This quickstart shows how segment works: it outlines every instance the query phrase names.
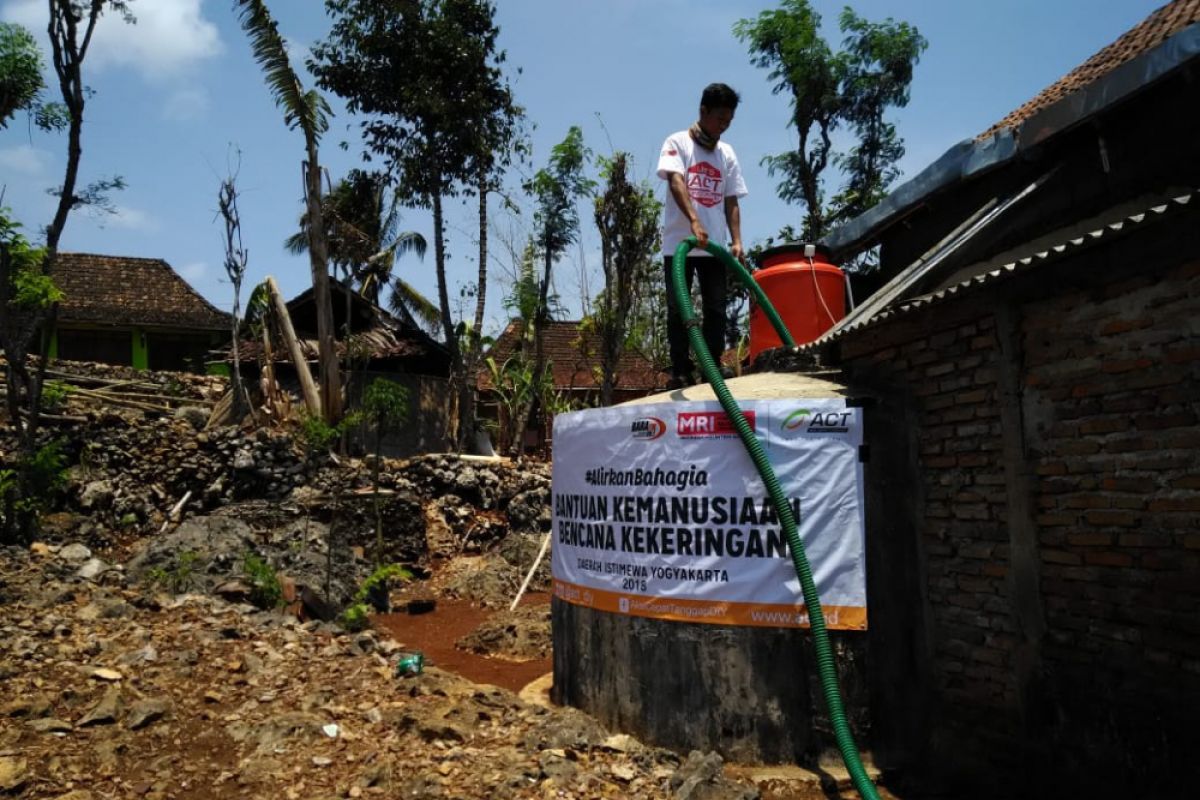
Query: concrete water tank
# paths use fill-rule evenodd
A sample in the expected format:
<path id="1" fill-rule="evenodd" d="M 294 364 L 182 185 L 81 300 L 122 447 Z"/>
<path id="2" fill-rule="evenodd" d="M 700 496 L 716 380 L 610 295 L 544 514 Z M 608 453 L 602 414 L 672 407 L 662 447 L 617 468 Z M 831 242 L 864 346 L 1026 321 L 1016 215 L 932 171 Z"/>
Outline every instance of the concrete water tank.
<path id="1" fill-rule="evenodd" d="M 555 483 L 555 595 L 551 605 L 554 646 L 553 700 L 584 710 L 614 730 L 630 733 L 647 743 L 680 751 L 714 750 L 730 761 L 761 764 L 809 763 L 834 744 L 824 708 L 810 634 L 806 627 L 779 627 L 740 619 L 736 624 L 686 621 L 690 600 L 669 601 L 685 616 L 637 615 L 636 608 L 665 602 L 653 581 L 643 586 L 633 565 L 661 560 L 668 538 L 657 540 L 650 555 L 622 553 L 621 532 L 613 532 L 615 541 L 605 542 L 602 523 L 583 529 L 559 518 L 585 506 L 582 517 L 625 519 L 633 505 L 621 509 L 621 495 L 633 493 L 627 486 L 595 489 L 596 498 L 611 495 L 601 509 L 595 500 L 571 498 L 559 471 L 597 469 L 589 463 L 614 452 L 613 476 L 637 470 L 639 451 L 604 443 L 576 454 L 560 467 L 560 427 L 555 428 Z M 728 386 L 741 406 L 789 401 L 797 411 L 770 421 L 775 428 L 811 426 L 813 414 L 799 414 L 823 403 L 846 406 L 845 390 L 836 373 L 821 376 L 792 373 L 764 373 L 729 380 Z M 716 400 L 709 385 L 644 398 L 614 409 L 593 409 L 583 414 L 608 413 L 623 424 L 606 438 L 669 447 L 673 423 L 669 409 L 704 408 L 695 404 Z M 845 623 L 862 614 L 850 627 L 829 624 L 851 728 L 861 736 L 867 721 L 865 588 L 860 608 L 846 612 Z M 688 565 L 678 536 L 669 543 L 674 565 Z M 825 530 L 826 543 L 863 534 L 859 531 Z M 602 583 L 612 569 L 624 572 L 627 594 L 620 585 Z M 715 562 L 697 556 L 694 566 L 706 570 Z M 773 581 L 768 593 L 777 600 L 779 588 Z M 821 599 L 828 618 L 830 605 L 824 594 Z M 587 571 L 582 579 L 573 574 L 577 568 Z M 806 549 L 810 540 L 801 523 Z M 685 493 L 698 497 L 694 485 Z M 561 563 L 569 552 L 572 563 Z"/>

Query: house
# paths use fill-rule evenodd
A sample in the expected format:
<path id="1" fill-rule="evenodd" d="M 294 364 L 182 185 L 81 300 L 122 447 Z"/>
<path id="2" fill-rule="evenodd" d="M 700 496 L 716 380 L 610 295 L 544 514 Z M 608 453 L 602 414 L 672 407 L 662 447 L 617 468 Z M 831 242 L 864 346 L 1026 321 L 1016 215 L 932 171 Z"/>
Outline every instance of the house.
<path id="1" fill-rule="evenodd" d="M 393 314 L 369 301 L 356 292 L 347 289 L 343 283 L 330 280 L 330 290 L 336 343 L 339 354 L 343 354 L 347 315 L 350 320 L 349 330 L 361 352 L 367 371 L 414 374 L 447 378 L 450 370 L 450 357 L 447 348 L 428 334 L 410 317 Z M 310 288 L 288 301 L 287 306 L 295 331 L 310 362 L 315 365 L 317 358 L 317 313 L 314 290 Z M 281 352 L 278 357 L 287 358 Z"/>
<path id="2" fill-rule="evenodd" d="M 343 365 L 343 377 L 351 407 L 356 404 L 366 386 L 374 379 L 381 378 L 400 384 L 408 391 L 410 411 L 409 422 L 402 431 L 391 432 L 384 440 L 382 450 L 386 456 L 401 457 L 418 453 L 444 450 L 449 440 L 449 416 L 446 410 L 450 356 L 446 347 L 421 329 L 411 318 L 390 313 L 336 281 L 330 281 L 336 352 Z M 310 287 L 286 304 L 303 355 L 313 375 L 318 373 L 317 315 L 314 292 Z M 280 385 L 298 395 L 299 383 L 285 346 L 273 336 L 271 356 L 274 377 Z M 264 347 L 261 338 L 243 338 L 239 352 L 243 373 L 253 385 L 258 385 L 264 356 Z M 370 432 L 365 427 L 356 434 L 359 446 L 368 441 Z M 350 332 L 350 353 L 346 351 L 347 318 Z"/>
<path id="3" fill-rule="evenodd" d="M 975 757 L 990 789 L 1015 781 L 1007 796 L 1048 796 L 1067 785 L 1071 796 L 1193 797 L 1200 773 L 1190 739 L 1200 704 L 1200 129 L 1200 0 L 1175 0 L 971 141 L 961 143 L 865 214 L 824 241 L 839 261 L 878 245 L 881 287 L 810 349 L 843 369 L 856 391 L 868 397 L 866 482 L 873 754 L 880 766 L 956 765 Z"/>
<path id="4" fill-rule="evenodd" d="M 599 346 L 593 334 L 586 331 L 580 321 L 548 321 L 542 334 L 543 350 L 551 375 L 553 389 L 567 406 L 580 407 L 598 405 L 600 396 Z M 619 360 L 615 371 L 614 404 L 664 390 L 668 376 L 660 370 L 645 356 L 637 351 L 626 349 Z M 489 350 L 487 356 L 500 368 L 522 348 L 524 323 L 518 319 L 510 322 Z M 476 385 L 479 393 L 480 418 L 502 422 L 503 406 L 487 366 L 478 372 Z M 550 438 L 550 422 L 540 419 L 534 419 L 525 435 L 526 447 L 541 447 Z"/>
<path id="5" fill-rule="evenodd" d="M 162 259 L 156 259 L 59 252 L 53 278 L 64 294 L 51 344 L 51 357 L 131 366 L 142 369 L 203 371 L 211 351 L 224 346 L 230 339 L 231 317 L 208 302 Z"/>

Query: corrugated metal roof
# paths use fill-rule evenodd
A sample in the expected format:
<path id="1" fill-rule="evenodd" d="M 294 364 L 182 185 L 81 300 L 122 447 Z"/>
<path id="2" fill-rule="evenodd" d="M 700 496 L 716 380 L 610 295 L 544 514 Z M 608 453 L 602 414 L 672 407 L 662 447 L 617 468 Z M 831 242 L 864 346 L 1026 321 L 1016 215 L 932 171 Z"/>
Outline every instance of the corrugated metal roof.
<path id="1" fill-rule="evenodd" d="M 1124 235 L 1145 224 L 1189 207 L 1195 209 L 1200 189 L 1192 189 L 1164 197 L 1134 213 L 1125 213 L 1107 220 L 1100 221 L 1083 233 L 1073 231 L 1054 243 L 1040 246 L 1001 264 L 991 265 L 985 262 L 978 265 L 978 273 L 961 281 L 933 292 L 895 302 L 872 316 L 836 330 L 800 349 L 815 349 L 839 340 L 849 333 L 861 331 L 883 322 L 951 299 L 1010 278 L 1016 275 L 1071 256 L 1083 248 L 1092 246 L 1102 240 Z"/>

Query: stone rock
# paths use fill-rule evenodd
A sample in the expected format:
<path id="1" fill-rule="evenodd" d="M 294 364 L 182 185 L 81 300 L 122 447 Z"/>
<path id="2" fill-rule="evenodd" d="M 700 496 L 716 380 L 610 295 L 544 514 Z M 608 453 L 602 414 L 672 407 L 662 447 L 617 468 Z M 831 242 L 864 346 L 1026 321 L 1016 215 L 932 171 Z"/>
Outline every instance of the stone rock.
<path id="1" fill-rule="evenodd" d="M 541 777 L 552 779 L 560 783 L 570 780 L 579 772 L 578 764 L 569 759 L 565 750 L 555 748 L 540 752 L 537 757 Z"/>
<path id="2" fill-rule="evenodd" d="M 73 726 L 68 722 L 55 718 L 47 718 L 32 720 L 26 723 L 29 728 L 39 733 L 53 733 L 68 732 L 73 730 Z"/>
<path id="3" fill-rule="evenodd" d="M 77 723 L 77 727 L 89 727 L 99 725 L 107 725 L 116 723 L 120 715 L 121 709 L 121 690 L 118 685 L 114 684 L 108 687 L 99 703 L 95 706 L 82 718 Z"/>
<path id="4" fill-rule="evenodd" d="M 87 484 L 81 492 L 79 502 L 82 509 L 86 511 L 102 510 L 110 508 L 113 504 L 115 494 L 113 483 L 109 480 L 97 480 Z"/>
<path id="5" fill-rule="evenodd" d="M 518 590 L 523 576 L 514 568 L 497 556 L 491 555 L 478 558 L 460 558 L 452 566 L 452 571 L 445 583 L 445 591 L 451 595 L 486 607 L 495 608 L 507 607 Z"/>
<path id="6" fill-rule="evenodd" d="M 524 577 L 532 566 L 540 551 L 545 534 L 539 534 L 514 532 L 508 535 L 499 543 L 498 554 Z M 530 590 L 548 590 L 551 583 L 551 561 L 552 545 L 546 551 L 534 574 L 530 584 Z"/>
<path id="7" fill-rule="evenodd" d="M 202 408 L 195 406 L 182 406 L 176 410 L 174 416 L 178 419 L 184 420 L 189 424 L 197 431 L 203 430 L 207 423 L 209 416 L 209 412 Z"/>
<path id="8" fill-rule="evenodd" d="M 595 719 L 580 711 L 570 708 L 562 708 L 546 716 L 539 724 L 535 725 L 523 739 L 522 744 L 527 750 L 535 750 L 559 748 L 581 750 L 589 750 L 605 741 L 610 735 Z"/>
<path id="9" fill-rule="evenodd" d="M 252 587 L 244 581 L 240 579 L 232 579 L 223 582 L 214 587 L 212 593 L 232 603 L 244 603 L 249 601 L 253 591 Z"/>
<path id="10" fill-rule="evenodd" d="M 77 564 L 81 565 L 88 560 L 92 558 L 92 554 L 91 550 L 81 543 L 76 542 L 65 546 L 58 552 L 58 558 L 71 564 Z"/>
<path id="11" fill-rule="evenodd" d="M 126 726 L 131 730 L 139 730 L 163 718 L 170 709 L 170 704 L 164 698 L 152 698 L 138 701 L 132 704 L 126 718 Z"/>
<path id="12" fill-rule="evenodd" d="M 609 771 L 614 777 L 623 782 L 627 783 L 633 780 L 637 775 L 636 771 L 632 766 L 618 764 L 611 767 Z"/>
<path id="13" fill-rule="evenodd" d="M 91 581 L 112 568 L 101 559 L 93 557 L 84 563 L 76 573 L 76 577 Z"/>
<path id="14" fill-rule="evenodd" d="M 551 521 L 550 492 L 549 487 L 542 487 L 517 494 L 505 508 L 511 528 L 515 531 L 530 532 L 549 532 Z"/>
<path id="15" fill-rule="evenodd" d="M 268 754 L 283 746 L 288 740 L 298 737 L 315 737 L 320 735 L 325 722 L 323 718 L 314 714 L 305 712 L 288 712 L 253 723 L 241 722 L 233 723 L 227 729 L 228 734 L 237 742 L 252 743 L 260 754 Z"/>
<path id="16" fill-rule="evenodd" d="M 601 744 L 602 748 L 613 752 L 626 753 L 636 752 L 644 748 L 638 740 L 627 734 L 616 734 L 605 739 Z"/>
<path id="17" fill-rule="evenodd" d="M 504 610 L 496 614 L 469 634 L 456 642 L 456 648 L 482 654 L 501 655 L 519 660 L 530 660 L 549 656 L 552 648 L 550 612 L 548 607 L 520 607 L 512 611 Z"/>
<path id="18" fill-rule="evenodd" d="M 198 516 L 187 519 L 176 529 L 167 535 L 149 540 L 147 546 L 127 563 L 127 574 L 136 581 L 145 581 L 152 575 L 165 573 L 192 584 L 189 588 L 208 592 L 216 585 L 230 578 L 240 577 L 245 553 L 258 551 L 253 530 L 244 522 L 235 518 L 220 516 Z M 188 555 L 185 563 L 184 554 Z"/>
<path id="19" fill-rule="evenodd" d="M 27 759 L 3 755 L 0 759 L 0 792 L 9 793 L 15 793 L 25 785 L 28 779 L 27 764 Z"/>
<path id="20" fill-rule="evenodd" d="M 51 710 L 51 702 L 45 695 L 38 693 L 13 699 L 0 708 L 0 716 L 23 718 L 35 718 L 45 716 Z"/>
<path id="21" fill-rule="evenodd" d="M 678 800 L 757 800 L 761 795 L 756 789 L 729 781 L 723 774 L 723 759 L 715 751 L 706 754 L 693 750 L 685 761 L 670 778 L 670 786 Z"/>

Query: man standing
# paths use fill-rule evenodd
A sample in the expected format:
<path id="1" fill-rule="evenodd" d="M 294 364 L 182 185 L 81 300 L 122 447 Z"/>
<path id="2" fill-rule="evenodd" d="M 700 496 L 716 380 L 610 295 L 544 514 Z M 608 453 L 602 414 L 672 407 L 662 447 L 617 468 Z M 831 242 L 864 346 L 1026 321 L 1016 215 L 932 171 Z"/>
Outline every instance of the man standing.
<path id="1" fill-rule="evenodd" d="M 733 147 L 719 139 L 732 122 L 739 100 L 737 93 L 725 84 L 713 83 L 702 92 L 698 121 L 688 129 L 669 135 L 662 148 L 656 174 L 667 182 L 670 196 L 664 204 L 662 240 L 664 251 L 668 314 L 667 329 L 671 363 L 671 375 L 667 389 L 677 389 L 691 384 L 693 367 L 687 337 L 671 282 L 672 260 L 675 250 L 683 239 L 694 235 L 702 248 L 712 239 L 720 243 L 729 242 L 730 253 L 741 261 L 744 255 L 741 238 L 739 200 L 747 191 Z M 725 266 L 705 250 L 693 248 L 686 259 L 685 278 L 690 291 L 694 275 L 698 274 L 702 301 L 702 331 L 708 349 L 718 364 L 724 351 L 726 295 Z M 726 377 L 733 375 L 726 367 L 721 372 Z"/>

